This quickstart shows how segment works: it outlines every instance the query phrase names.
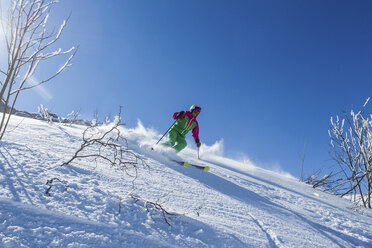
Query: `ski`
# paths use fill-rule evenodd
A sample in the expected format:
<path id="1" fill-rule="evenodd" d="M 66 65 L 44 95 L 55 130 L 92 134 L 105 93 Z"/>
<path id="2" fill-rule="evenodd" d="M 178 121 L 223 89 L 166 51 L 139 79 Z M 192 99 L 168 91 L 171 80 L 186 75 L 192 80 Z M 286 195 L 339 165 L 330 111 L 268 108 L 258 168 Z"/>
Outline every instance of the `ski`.
<path id="1" fill-rule="evenodd" d="M 181 161 L 171 160 L 174 162 L 185 167 L 187 167 L 191 166 L 195 168 L 200 169 L 204 171 L 209 171 L 210 169 L 210 167 L 206 166 L 197 165 L 195 164 L 191 164 L 187 162 Z"/>

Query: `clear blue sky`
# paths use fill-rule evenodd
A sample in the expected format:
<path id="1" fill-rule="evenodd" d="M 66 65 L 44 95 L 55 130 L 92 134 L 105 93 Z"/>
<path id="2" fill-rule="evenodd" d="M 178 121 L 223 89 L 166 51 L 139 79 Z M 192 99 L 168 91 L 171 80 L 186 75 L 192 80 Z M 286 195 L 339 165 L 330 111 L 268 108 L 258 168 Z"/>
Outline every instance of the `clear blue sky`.
<path id="1" fill-rule="evenodd" d="M 203 109 L 199 119 L 201 141 L 211 146 L 217 140 L 224 139 L 225 156 L 237 157 L 242 153 L 260 165 L 265 166 L 279 164 L 286 171 L 299 176 L 302 153 L 306 142 L 305 172 L 309 174 L 322 166 L 330 165 L 328 128 L 330 117 L 352 109 L 358 109 L 372 92 L 372 0 L 341 1 L 337 0 L 287 1 L 249 0 L 220 1 L 194 0 L 190 1 L 156 0 L 143 1 L 107 0 L 62 0 L 54 9 L 52 21 L 60 21 L 71 13 L 71 19 L 59 45 L 64 48 L 80 44 L 74 65 L 45 87 L 50 97 L 42 97 L 34 92 L 25 93 L 18 103 L 17 108 L 35 111 L 41 102 L 56 113 L 64 116 L 72 110 L 80 110 L 87 117 L 91 117 L 96 109 L 103 118 L 107 113 L 116 114 L 120 104 L 124 107 L 124 122 L 132 128 L 139 118 L 146 127 L 152 127 L 162 134 L 172 122 L 172 112 L 188 109 L 191 104 L 199 104 Z M 42 70 L 55 70 L 56 66 L 51 63 Z"/>

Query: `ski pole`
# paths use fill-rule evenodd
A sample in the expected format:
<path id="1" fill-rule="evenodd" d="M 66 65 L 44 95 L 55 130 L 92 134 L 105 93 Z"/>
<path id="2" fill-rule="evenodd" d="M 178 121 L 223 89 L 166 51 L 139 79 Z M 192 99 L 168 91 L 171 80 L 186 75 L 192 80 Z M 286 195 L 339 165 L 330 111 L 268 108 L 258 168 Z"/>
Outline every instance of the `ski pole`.
<path id="1" fill-rule="evenodd" d="M 154 148 L 163 138 L 173 126 L 177 121 L 176 119 L 174 122 L 163 135 L 151 149 L 154 150 Z"/>

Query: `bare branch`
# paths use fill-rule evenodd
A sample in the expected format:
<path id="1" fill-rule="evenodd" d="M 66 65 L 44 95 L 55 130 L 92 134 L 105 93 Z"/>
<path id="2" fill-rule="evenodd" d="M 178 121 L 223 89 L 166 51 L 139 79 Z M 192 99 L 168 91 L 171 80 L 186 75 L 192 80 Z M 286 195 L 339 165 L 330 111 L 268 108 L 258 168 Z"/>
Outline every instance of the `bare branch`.
<path id="1" fill-rule="evenodd" d="M 65 51 L 60 48 L 51 49 L 62 36 L 70 17 L 63 21 L 56 32 L 48 33 L 47 26 L 50 14 L 51 7 L 59 1 L 55 0 L 32 0 L 28 1 L 20 0 L 12 0 L 13 4 L 8 13 L 7 21 L 3 23 L 2 28 L 4 33 L 8 56 L 8 64 L 6 69 L 0 69 L 0 72 L 4 79 L 0 79 L 1 84 L 0 97 L 11 107 L 5 106 L 2 112 L 10 115 L 3 115 L 0 121 L 0 140 L 3 136 L 11 116 L 13 107 L 21 91 L 28 90 L 50 81 L 60 74 L 68 67 L 71 66 L 71 62 L 78 50 L 73 47 Z M 65 55 L 66 58 L 62 66 L 51 75 L 30 86 L 25 84 L 37 72 L 40 62 Z"/>
<path id="2" fill-rule="evenodd" d="M 150 213 L 151 218 L 153 218 L 152 211 L 153 207 L 156 210 L 160 211 L 162 215 L 165 222 L 170 226 L 172 226 L 171 225 L 168 218 L 170 216 L 175 216 L 179 214 L 171 213 L 164 208 L 160 203 L 142 199 L 138 197 L 131 194 L 127 197 L 130 199 L 133 199 L 135 202 L 136 203 L 141 201 L 146 209 L 146 211 Z M 121 206 L 119 203 L 119 214 L 120 212 Z"/>
<path id="3" fill-rule="evenodd" d="M 134 189 L 134 182 L 138 176 L 138 168 L 143 168 L 148 169 L 149 167 L 144 160 L 135 153 L 124 146 L 127 142 L 125 138 L 121 134 L 119 128 L 121 123 L 116 121 L 110 129 L 102 133 L 98 127 L 89 127 L 84 130 L 82 139 L 84 140 L 81 145 L 72 156 L 71 158 L 59 166 L 66 166 L 79 159 L 90 159 L 97 164 L 107 165 L 120 171 L 131 178 L 131 181 Z M 121 106 L 118 119 L 120 120 Z M 50 188 L 48 192 L 49 194 Z"/>
<path id="4" fill-rule="evenodd" d="M 70 186 L 65 184 L 58 178 L 53 178 L 49 180 L 48 179 L 46 185 L 50 185 L 49 186 L 46 191 L 45 194 L 49 196 L 51 196 L 50 192 L 53 186 L 54 186 L 53 182 L 56 181 L 57 181 L 63 185 L 64 185 L 65 189 L 65 191 L 67 191 L 69 187 Z"/>
<path id="5" fill-rule="evenodd" d="M 353 193 L 355 200 L 357 194 L 360 201 L 366 207 L 371 208 L 372 182 L 371 178 L 372 146 L 372 120 L 364 117 L 363 115 L 366 111 L 370 98 L 368 98 L 359 112 L 351 111 L 349 116 L 344 110 L 344 119 L 340 120 L 337 115 L 336 119 L 331 118 L 331 125 L 329 133 L 333 150 L 333 158 L 338 164 L 341 175 L 335 180 L 326 177 L 325 180 L 319 181 L 317 186 L 321 186 L 334 193 L 342 197 Z M 345 131 L 345 126 L 349 128 Z"/>

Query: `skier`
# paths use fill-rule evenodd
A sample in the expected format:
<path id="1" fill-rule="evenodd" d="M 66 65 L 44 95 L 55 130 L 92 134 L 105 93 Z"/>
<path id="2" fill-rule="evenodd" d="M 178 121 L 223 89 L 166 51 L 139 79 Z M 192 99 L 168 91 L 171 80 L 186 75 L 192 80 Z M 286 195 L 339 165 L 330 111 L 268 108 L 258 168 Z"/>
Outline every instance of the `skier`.
<path id="1" fill-rule="evenodd" d="M 190 107 L 190 111 L 182 111 L 173 113 L 173 118 L 178 121 L 171 127 L 168 133 L 168 141 L 163 143 L 163 145 L 174 148 L 177 153 L 184 149 L 187 145 L 185 138 L 186 134 L 192 129 L 192 135 L 198 148 L 201 146 L 199 138 L 199 126 L 196 118 L 201 111 L 201 108 L 197 105 L 193 105 Z"/>

